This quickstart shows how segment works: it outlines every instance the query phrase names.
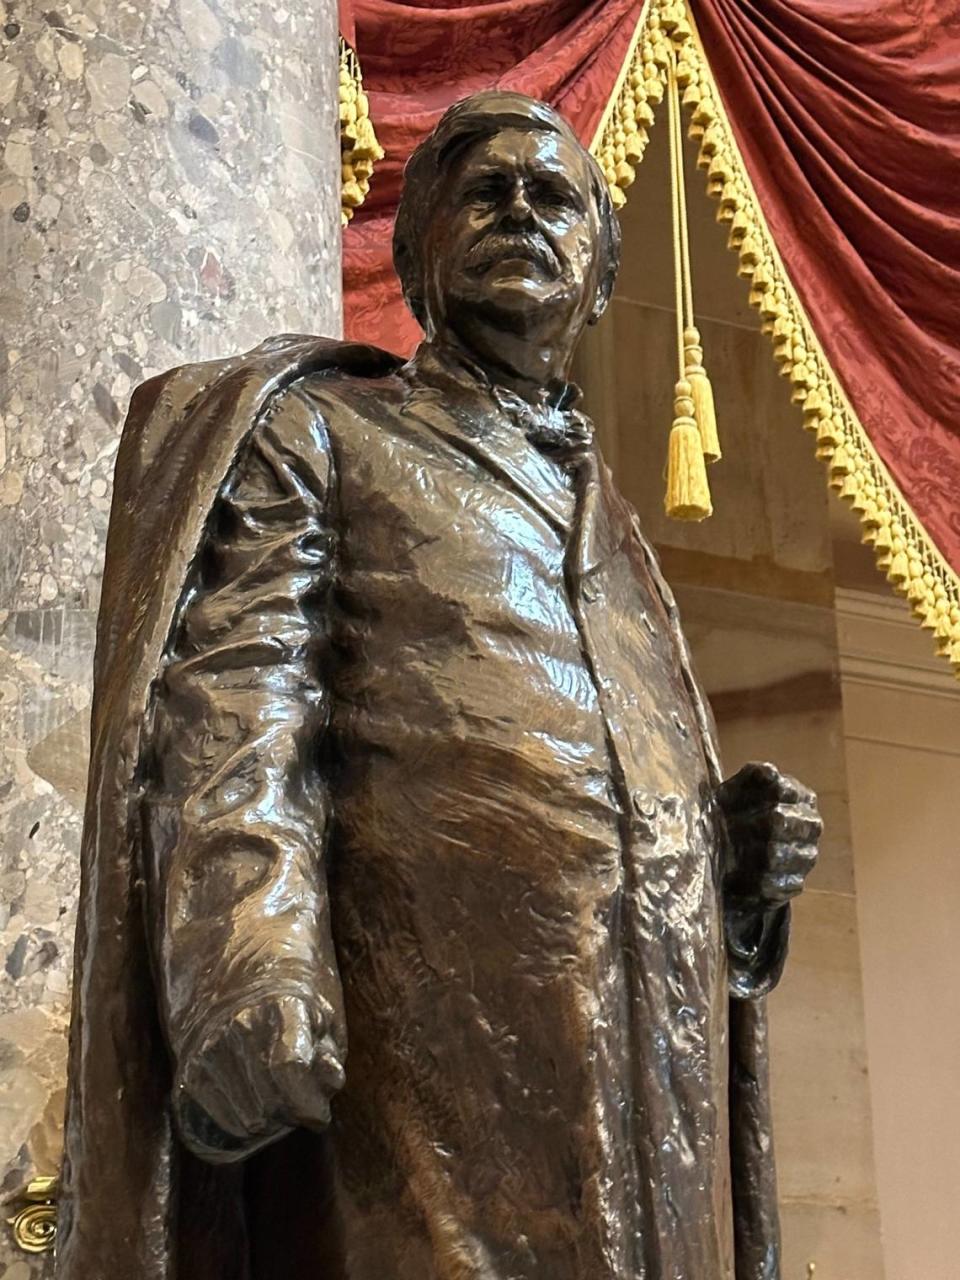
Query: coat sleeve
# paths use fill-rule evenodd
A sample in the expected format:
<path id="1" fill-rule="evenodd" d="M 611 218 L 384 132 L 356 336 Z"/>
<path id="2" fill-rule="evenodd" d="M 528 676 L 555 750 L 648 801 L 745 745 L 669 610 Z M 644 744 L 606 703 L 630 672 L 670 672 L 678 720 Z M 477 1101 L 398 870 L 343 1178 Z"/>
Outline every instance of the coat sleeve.
<path id="1" fill-rule="evenodd" d="M 295 389 L 284 394 L 269 421 L 258 423 L 221 491 L 174 622 L 153 696 L 146 749 L 141 756 L 142 791 L 141 828 L 149 932 L 160 1011 L 175 1065 L 218 1024 L 266 998 L 291 995 L 305 1001 L 344 1056 L 342 999 L 332 943 L 323 859 L 331 808 L 322 765 L 329 709 L 327 601 L 336 569 L 336 540 L 329 513 L 334 481 L 332 458 L 324 424 Z"/>

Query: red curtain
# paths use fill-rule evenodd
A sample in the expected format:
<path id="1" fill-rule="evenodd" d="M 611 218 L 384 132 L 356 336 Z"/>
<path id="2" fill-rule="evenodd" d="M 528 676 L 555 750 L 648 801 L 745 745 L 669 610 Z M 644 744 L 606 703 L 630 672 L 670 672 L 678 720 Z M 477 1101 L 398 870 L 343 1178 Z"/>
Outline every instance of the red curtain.
<path id="1" fill-rule="evenodd" d="M 572 124 L 583 141 L 589 145 L 626 57 L 641 13 L 641 0 L 489 0 L 485 3 L 425 0 L 352 0 L 358 54 L 377 136 L 387 155 L 377 164 L 368 198 L 355 215 L 344 237 L 345 333 L 350 337 L 375 342 L 403 355 L 414 348 L 421 332 L 404 307 L 391 261 L 391 238 L 403 167 L 413 148 L 431 130 L 447 106 L 472 92 L 495 87 L 514 89 L 553 103 Z"/>
<path id="2" fill-rule="evenodd" d="M 749 174 L 784 263 L 829 360 L 875 448 L 913 510 L 956 573 L 960 568 L 960 8 L 955 0 L 692 0 L 691 8 Z"/>

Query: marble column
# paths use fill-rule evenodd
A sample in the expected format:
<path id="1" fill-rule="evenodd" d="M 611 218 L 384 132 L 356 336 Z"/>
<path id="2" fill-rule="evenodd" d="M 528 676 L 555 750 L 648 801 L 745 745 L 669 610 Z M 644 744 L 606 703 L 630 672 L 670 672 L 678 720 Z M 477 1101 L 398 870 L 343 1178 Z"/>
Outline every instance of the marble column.
<path id="1" fill-rule="evenodd" d="M 170 365 L 245 349 L 270 333 L 341 331 L 336 0 L 303 0 L 288 7 L 256 0 L 49 0 L 0 1 L 0 1104 L 0 1195 L 7 1196 L 34 1173 L 54 1171 L 58 1161 L 80 825 L 94 629 L 114 456 L 129 395 L 135 384 Z M 43 1273 L 49 1261 L 20 1255 L 0 1226 L 0 1275 L 16 1280 Z"/>

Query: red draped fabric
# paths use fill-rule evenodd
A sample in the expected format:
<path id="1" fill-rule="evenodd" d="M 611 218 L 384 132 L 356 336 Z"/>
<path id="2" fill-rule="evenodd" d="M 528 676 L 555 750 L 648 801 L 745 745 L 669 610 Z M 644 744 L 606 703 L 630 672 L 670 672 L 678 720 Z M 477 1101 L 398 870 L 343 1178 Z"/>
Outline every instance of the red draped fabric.
<path id="1" fill-rule="evenodd" d="M 872 443 L 917 517 L 955 571 L 960 568 L 960 8 L 955 0 L 692 0 L 691 5 L 706 53 L 759 201 L 784 263 L 827 356 Z"/>
<path id="2" fill-rule="evenodd" d="M 396 352 L 407 353 L 415 346 L 421 331 L 403 306 L 391 259 L 391 238 L 403 167 L 413 148 L 431 130 L 447 106 L 472 92 L 495 87 L 517 90 L 554 104 L 574 126 L 582 140 L 589 145 L 630 48 L 642 8 L 640 0 L 491 0 L 469 3 L 429 0 L 353 0 L 356 43 L 375 129 L 386 156 L 376 167 L 369 197 L 355 215 L 344 238 L 345 333 L 350 337 L 377 342 Z"/>
<path id="3" fill-rule="evenodd" d="M 956 577 L 960 564 L 960 6 L 956 0 L 690 0 L 690 7 L 744 161 L 784 265 L 836 375 L 882 462 Z M 352 0 L 358 49 L 377 133 L 388 155 L 376 168 L 370 196 L 344 235 L 346 333 L 406 353 L 420 332 L 403 307 L 390 259 L 392 226 L 405 159 L 450 103 L 476 89 L 499 86 L 519 89 L 549 101 L 568 117 L 584 141 L 590 143 L 617 81 L 644 6 L 640 0 Z"/>

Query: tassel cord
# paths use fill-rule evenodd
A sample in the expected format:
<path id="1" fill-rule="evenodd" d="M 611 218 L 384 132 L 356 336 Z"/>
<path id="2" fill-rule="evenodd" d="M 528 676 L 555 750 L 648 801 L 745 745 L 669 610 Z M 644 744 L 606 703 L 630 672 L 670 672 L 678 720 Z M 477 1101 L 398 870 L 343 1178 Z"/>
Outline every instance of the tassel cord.
<path id="1" fill-rule="evenodd" d="M 687 210 L 687 203 L 683 149 L 682 114 L 675 65 L 671 68 L 670 101 L 670 112 L 671 148 L 675 205 L 677 212 L 677 242 L 679 246 L 678 257 L 682 284 L 683 322 L 685 328 L 694 327 L 694 307 Z"/>
<path id="2" fill-rule="evenodd" d="M 682 207 L 682 179 L 678 177 L 678 164 L 681 158 L 677 153 L 677 125 L 679 118 L 679 92 L 676 79 L 674 54 L 669 71 L 668 93 L 669 97 L 669 134 L 671 170 L 672 233 L 673 237 L 678 365 L 678 379 L 683 379 L 685 375 L 684 344 L 684 313 L 685 303 L 683 234 L 685 226 L 685 214 Z"/>

